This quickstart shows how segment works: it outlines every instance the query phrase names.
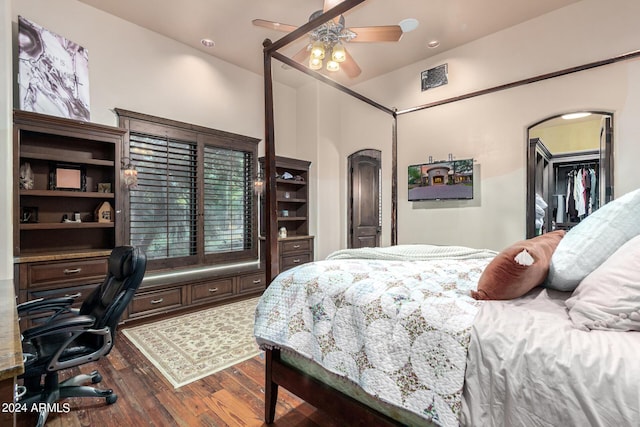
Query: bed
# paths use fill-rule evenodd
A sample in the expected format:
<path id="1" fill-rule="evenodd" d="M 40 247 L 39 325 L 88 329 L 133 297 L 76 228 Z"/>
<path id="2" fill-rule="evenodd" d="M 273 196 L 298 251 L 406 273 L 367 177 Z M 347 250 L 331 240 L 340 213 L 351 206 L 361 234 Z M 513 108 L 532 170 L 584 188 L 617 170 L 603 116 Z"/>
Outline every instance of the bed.
<path id="1" fill-rule="evenodd" d="M 347 425 L 536 426 L 580 425 L 640 425 L 640 366 L 636 359 L 640 351 L 640 231 L 640 190 L 610 203 L 567 234 L 558 232 L 517 243 L 500 252 L 451 246 L 406 245 L 384 248 L 337 251 L 325 260 L 303 265 L 279 274 L 264 293 L 256 310 L 255 336 L 266 353 L 265 421 L 273 423 L 278 386 L 284 387 L 314 405 L 342 419 Z M 490 300 L 472 298 L 499 264 L 510 262 L 525 248 L 542 269 L 523 268 L 514 275 L 499 280 L 501 293 L 507 288 L 508 300 L 493 294 L 497 289 L 486 288 Z M 538 253 L 542 240 L 547 255 Z M 537 277 L 533 282 L 526 276 L 533 271 Z M 629 210 L 629 198 L 635 207 Z M 517 288 L 517 296 L 508 293 Z"/>

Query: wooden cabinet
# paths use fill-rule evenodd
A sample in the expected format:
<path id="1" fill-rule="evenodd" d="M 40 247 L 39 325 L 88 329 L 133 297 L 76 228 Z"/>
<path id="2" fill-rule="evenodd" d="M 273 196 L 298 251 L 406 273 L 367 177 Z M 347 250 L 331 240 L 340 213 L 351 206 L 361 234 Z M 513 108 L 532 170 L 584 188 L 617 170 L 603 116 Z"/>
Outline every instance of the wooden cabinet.
<path id="1" fill-rule="evenodd" d="M 276 156 L 276 198 L 277 222 L 279 233 L 278 243 L 279 263 L 280 272 L 304 263 L 314 261 L 313 242 L 313 236 L 309 236 L 309 190 L 308 186 L 310 162 L 286 157 Z M 261 223 L 261 232 L 264 236 L 264 217 Z M 264 158 L 260 158 L 262 171 L 264 169 Z"/>
<path id="2" fill-rule="evenodd" d="M 103 281 L 107 271 L 107 259 L 113 247 L 122 243 L 119 217 L 121 210 L 119 186 L 120 154 L 125 129 L 15 110 L 14 115 L 13 208 L 14 222 L 13 249 L 15 264 L 14 280 L 19 302 L 41 298 L 76 296 L 76 307 Z M 114 216 L 100 222 L 94 215 L 95 209 L 106 202 L 114 209 Z M 26 319 L 22 323 L 29 323 L 34 319 Z"/>
<path id="3" fill-rule="evenodd" d="M 279 270 L 282 272 L 301 264 L 307 263 L 313 261 L 314 257 L 313 246 L 313 236 L 295 236 L 284 239 L 279 239 L 278 243 L 279 249 Z"/>
<path id="4" fill-rule="evenodd" d="M 52 260 L 48 257 L 41 257 L 41 260 L 30 258 L 28 262 L 15 263 L 14 276 L 19 303 L 42 298 L 73 297 L 75 300 L 74 307 L 79 307 L 89 294 L 102 283 L 107 272 L 107 256 L 86 258 L 79 255 L 79 258 L 73 258 Z M 34 317 L 29 317 L 21 320 L 21 327 L 33 326 Z"/>
<path id="5" fill-rule="evenodd" d="M 119 216 L 122 208 L 119 193 L 119 177 L 121 144 L 125 133 L 124 129 L 65 119 L 23 111 L 14 111 L 14 255 L 18 257 L 76 254 L 101 255 L 108 252 L 120 242 Z M 106 202 L 114 209 L 114 218 L 100 221 L 94 215 L 96 208 Z"/>

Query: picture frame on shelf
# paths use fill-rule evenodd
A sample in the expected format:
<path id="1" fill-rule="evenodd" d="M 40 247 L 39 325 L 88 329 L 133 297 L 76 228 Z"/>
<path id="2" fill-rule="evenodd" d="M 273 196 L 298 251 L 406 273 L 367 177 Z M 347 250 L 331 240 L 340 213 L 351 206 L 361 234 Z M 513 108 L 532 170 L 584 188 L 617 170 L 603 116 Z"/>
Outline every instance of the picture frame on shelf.
<path id="1" fill-rule="evenodd" d="M 74 191 L 85 192 L 86 190 L 86 172 L 85 167 L 81 165 L 60 163 L 52 163 L 50 169 L 49 189 L 52 190 Z"/>
<path id="2" fill-rule="evenodd" d="M 31 207 L 23 206 L 22 208 L 21 206 L 20 222 L 23 223 L 38 223 L 38 208 L 36 207 Z"/>

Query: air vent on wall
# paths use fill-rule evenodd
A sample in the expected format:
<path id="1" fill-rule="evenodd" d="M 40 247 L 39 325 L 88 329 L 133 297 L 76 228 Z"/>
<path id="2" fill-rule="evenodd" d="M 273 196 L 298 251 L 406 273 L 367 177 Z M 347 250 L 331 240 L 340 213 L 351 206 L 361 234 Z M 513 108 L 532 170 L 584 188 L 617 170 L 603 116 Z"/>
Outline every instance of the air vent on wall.
<path id="1" fill-rule="evenodd" d="M 447 73 L 448 71 L 447 64 L 443 64 L 441 65 L 421 72 L 421 87 L 422 91 L 430 89 L 444 85 L 448 83 L 448 78 Z"/>

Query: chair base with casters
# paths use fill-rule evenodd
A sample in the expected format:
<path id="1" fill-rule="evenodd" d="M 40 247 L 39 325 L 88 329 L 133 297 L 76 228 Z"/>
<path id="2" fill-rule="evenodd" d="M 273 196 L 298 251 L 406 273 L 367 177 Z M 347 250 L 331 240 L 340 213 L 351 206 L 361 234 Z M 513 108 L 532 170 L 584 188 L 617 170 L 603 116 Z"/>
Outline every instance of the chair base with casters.
<path id="1" fill-rule="evenodd" d="M 38 418 L 37 427 L 44 426 L 49 414 L 52 409 L 60 410 L 60 406 L 56 406 L 56 402 L 66 398 L 75 397 L 91 397 L 104 398 L 107 404 L 114 404 L 117 400 L 117 395 L 110 389 L 99 389 L 84 385 L 85 383 L 97 384 L 103 380 L 97 369 L 89 374 L 80 374 L 60 382 L 58 372 L 51 373 L 46 375 L 43 384 L 40 383 L 40 378 L 32 378 L 24 383 L 25 390 L 24 395 L 19 399 L 19 403 L 28 409 L 35 408 L 39 414 Z"/>
<path id="2" fill-rule="evenodd" d="M 93 362 L 108 354 L 113 348 L 116 329 L 120 318 L 141 283 L 146 267 L 146 257 L 141 250 L 130 246 L 116 247 L 110 255 L 107 277 L 87 298 L 79 309 L 72 308 L 74 299 L 70 297 L 34 300 L 18 305 L 18 316 L 37 315 L 37 320 L 34 326 L 21 332 L 25 372 L 19 377 L 22 381 L 20 396 L 17 401 L 25 411 L 39 413 L 37 427 L 44 426 L 50 412 L 69 412 L 69 402 L 58 403 L 61 399 L 76 397 L 104 398 L 108 405 L 117 402 L 117 395 L 110 389 L 98 389 L 87 384 L 99 384 L 103 378 L 97 371 L 78 375 L 61 381 L 59 373 L 63 370 Z"/>

